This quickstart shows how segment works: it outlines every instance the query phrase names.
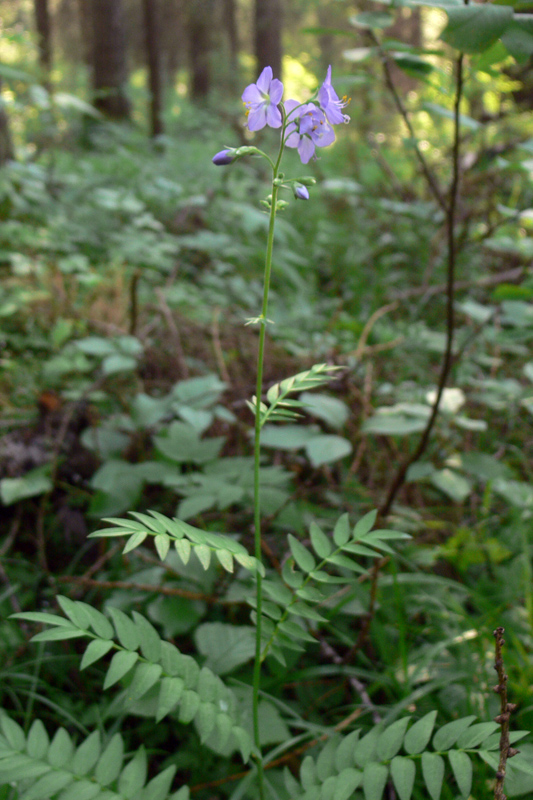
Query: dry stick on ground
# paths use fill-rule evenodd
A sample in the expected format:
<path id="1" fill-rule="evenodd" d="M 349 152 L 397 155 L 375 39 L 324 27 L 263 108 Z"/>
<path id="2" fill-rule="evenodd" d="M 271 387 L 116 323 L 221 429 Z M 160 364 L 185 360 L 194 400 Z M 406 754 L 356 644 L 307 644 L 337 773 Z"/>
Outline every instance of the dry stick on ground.
<path id="1" fill-rule="evenodd" d="M 510 714 L 517 709 L 516 705 L 507 701 L 507 683 L 508 677 L 505 672 L 502 653 L 502 649 L 505 642 L 503 637 L 504 627 L 499 627 L 493 632 L 496 641 L 495 650 L 495 668 L 498 678 L 498 685 L 494 687 L 494 692 L 500 695 L 500 713 L 494 720 L 501 725 L 501 731 L 499 749 L 499 762 L 494 790 L 494 800 L 507 800 L 506 796 L 503 791 L 503 786 L 505 778 L 507 760 L 520 752 L 514 748 L 510 747 L 509 735 L 510 725 Z"/>
<path id="2" fill-rule="evenodd" d="M 415 147 L 424 175 L 435 198 L 445 212 L 448 255 L 447 262 L 446 307 L 446 347 L 437 389 L 437 393 L 428 422 L 415 450 L 400 466 L 390 485 L 385 498 L 378 511 L 378 519 L 385 519 L 388 515 L 395 499 L 405 480 L 409 467 L 418 460 L 426 450 L 436 419 L 442 394 L 446 385 L 453 362 L 453 345 L 455 322 L 454 305 L 457 247 L 455 227 L 460 178 L 460 106 L 463 88 L 463 54 L 459 53 L 456 63 L 456 89 L 454 109 L 454 138 L 452 148 L 452 178 L 447 201 L 445 200 L 421 152 Z M 346 662 L 350 661 L 360 649 L 365 641 L 375 612 L 378 580 L 381 568 L 387 563 L 388 558 L 381 558 L 372 566 L 369 609 L 363 621 L 357 640 L 345 657 Z M 383 63 L 386 82 L 394 98 L 398 108 L 412 137 L 414 133 L 408 114 L 396 90 L 392 77 L 387 55 L 383 53 Z"/>
<path id="3" fill-rule="evenodd" d="M 188 379 L 190 375 L 188 366 L 186 360 L 180 333 L 172 314 L 171 310 L 167 303 L 163 291 L 157 288 L 156 293 L 158 300 L 160 310 L 162 313 L 172 337 L 172 342 L 174 346 L 174 356 L 182 379 Z"/>

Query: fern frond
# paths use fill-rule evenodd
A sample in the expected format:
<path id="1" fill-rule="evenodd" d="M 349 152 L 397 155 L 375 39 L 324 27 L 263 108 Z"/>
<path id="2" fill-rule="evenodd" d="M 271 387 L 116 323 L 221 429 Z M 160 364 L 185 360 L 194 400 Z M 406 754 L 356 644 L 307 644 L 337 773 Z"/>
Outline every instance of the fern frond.
<path id="1" fill-rule="evenodd" d="M 343 737 L 336 734 L 327 741 L 316 759 L 311 756 L 305 757 L 301 764 L 299 782 L 287 769 L 284 776 L 286 787 L 292 800 L 321 800 L 326 797 L 342 800 L 361 796 L 353 793 L 360 788 L 366 800 L 380 800 L 389 781 L 393 784 L 400 800 L 411 800 L 415 786 L 433 800 L 439 800 L 446 774 L 453 778 L 462 798 L 468 798 L 471 792 L 473 771 L 472 757 L 478 757 L 490 764 L 496 763 L 499 743 L 498 724 L 493 722 L 472 724 L 476 718 L 471 716 L 448 723 L 433 734 L 437 711 L 432 711 L 411 725 L 412 717 L 402 717 L 386 727 L 381 723 L 361 737 L 361 731 L 357 730 Z M 526 760 L 517 756 L 510 762 L 517 771 L 533 772 Z M 528 733 L 524 731 L 517 731 L 512 737 L 514 743 Z M 427 748 L 432 739 L 432 749 Z"/>
<path id="2" fill-rule="evenodd" d="M 107 669 L 103 685 L 105 690 L 123 680 L 128 684 L 122 695 L 123 708 L 130 711 L 135 704 L 150 693 L 155 696 L 154 715 L 156 723 L 172 712 L 184 725 L 194 721 L 203 742 L 216 729 L 220 737 L 226 740 L 231 736 L 231 744 L 240 750 L 243 760 L 248 761 L 252 747 L 249 735 L 241 725 L 235 697 L 219 676 L 205 666 L 201 668 L 191 656 L 181 653 L 176 646 L 161 639 L 155 629 L 146 618 L 134 610 L 132 618 L 117 608 L 108 609 L 113 625 L 105 615 L 85 603 L 58 595 L 58 601 L 67 618 L 47 613 L 32 612 L 15 614 L 11 617 L 54 626 L 35 635 L 31 641 L 52 641 L 77 637 L 88 637 L 90 641 L 82 657 L 81 670 L 93 664 L 111 651 L 115 651 Z"/>
<path id="3" fill-rule="evenodd" d="M 264 567 L 237 541 L 228 535 L 204 531 L 176 518 L 170 518 L 156 511 L 150 511 L 147 513 L 129 512 L 136 519 L 106 518 L 106 522 L 112 523 L 112 527 L 104 528 L 89 535 L 94 538 L 128 536 L 123 552 L 128 553 L 142 544 L 148 536 L 153 536 L 158 554 L 161 560 L 165 559 L 172 543 L 184 565 L 188 563 L 191 552 L 195 554 L 206 571 L 211 563 L 211 553 L 215 554 L 219 563 L 227 572 L 233 572 L 233 564 L 234 560 L 248 571 L 264 573 Z"/>
<path id="4" fill-rule="evenodd" d="M 6 714 L 0 715 L 0 786 L 17 786 L 18 796 L 28 800 L 52 800 L 57 797 L 67 800 L 157 800 L 189 800 L 189 788 L 183 785 L 178 791 L 170 793 L 176 767 L 170 766 L 147 783 L 147 761 L 144 748 L 140 748 L 128 762 L 124 765 L 124 743 L 120 734 L 116 733 L 102 745 L 98 730 L 92 733 L 76 747 L 67 731 L 61 728 L 56 731 L 51 741 L 42 722 L 38 719 L 34 721 L 27 736 L 19 725 Z"/>

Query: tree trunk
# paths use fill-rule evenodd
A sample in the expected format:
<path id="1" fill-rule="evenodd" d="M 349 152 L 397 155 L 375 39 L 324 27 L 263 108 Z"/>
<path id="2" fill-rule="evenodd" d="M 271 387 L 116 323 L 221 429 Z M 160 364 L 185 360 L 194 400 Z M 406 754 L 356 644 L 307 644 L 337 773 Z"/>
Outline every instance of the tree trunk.
<path id="1" fill-rule="evenodd" d="M 150 106 L 151 136 L 155 137 L 163 133 L 162 110 L 162 95 L 159 38 L 159 12 L 157 0 L 143 0 L 143 8 L 145 31 L 145 37 L 150 95 Z"/>
<path id="2" fill-rule="evenodd" d="M 15 159 L 9 127 L 9 120 L 5 108 L 1 99 L 1 94 L 2 80 L 0 76 L 0 167 L 4 165 L 7 161 Z"/>
<path id="3" fill-rule="evenodd" d="M 212 6 L 212 0 L 189 0 L 188 32 L 189 46 L 190 82 L 190 92 L 192 101 L 202 101 L 207 98 L 210 88 L 210 52 L 211 46 L 210 25 Z"/>
<path id="4" fill-rule="evenodd" d="M 259 73 L 267 66 L 272 67 L 274 77 L 281 79 L 282 67 L 282 45 L 281 41 L 282 21 L 282 0 L 255 0 L 255 51 Z"/>
<path id="5" fill-rule="evenodd" d="M 238 57 L 239 47 L 238 32 L 236 18 L 235 0 L 224 0 L 224 18 L 229 45 L 229 54 L 231 73 L 236 79 L 238 68 Z"/>
<path id="6" fill-rule="evenodd" d="M 130 104 L 126 94 L 127 71 L 126 58 L 126 42 L 121 0 L 93 0 L 93 29 L 94 35 L 93 58 L 93 79 L 94 105 L 104 114 L 113 120 L 128 120 L 130 116 Z"/>
<path id="7" fill-rule="evenodd" d="M 37 35 L 39 58 L 43 81 L 47 85 L 49 81 L 52 64 L 51 22 L 50 24 L 50 18 L 48 0 L 34 0 L 34 10 Z"/>

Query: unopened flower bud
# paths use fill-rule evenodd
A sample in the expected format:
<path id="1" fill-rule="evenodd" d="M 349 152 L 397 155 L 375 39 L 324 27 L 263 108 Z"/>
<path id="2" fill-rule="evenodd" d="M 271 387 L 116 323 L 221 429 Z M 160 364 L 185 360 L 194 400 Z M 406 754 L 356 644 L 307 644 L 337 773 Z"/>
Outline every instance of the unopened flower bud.
<path id="1" fill-rule="evenodd" d="M 279 211 L 283 211 L 289 204 L 289 203 L 283 200 L 279 200 L 276 204 L 276 210 Z"/>
<path id="2" fill-rule="evenodd" d="M 212 159 L 213 163 L 218 166 L 222 166 L 231 164 L 235 158 L 235 151 L 228 149 L 224 149 L 216 154 Z"/>
<path id="3" fill-rule="evenodd" d="M 305 176 L 303 177 L 299 177 L 298 180 L 303 186 L 308 186 L 306 187 L 312 186 L 316 184 L 316 180 L 314 177 L 310 176 Z"/>
<path id="4" fill-rule="evenodd" d="M 309 193 L 307 188 L 303 185 L 294 185 L 293 188 L 294 195 L 296 199 L 309 200 Z"/>

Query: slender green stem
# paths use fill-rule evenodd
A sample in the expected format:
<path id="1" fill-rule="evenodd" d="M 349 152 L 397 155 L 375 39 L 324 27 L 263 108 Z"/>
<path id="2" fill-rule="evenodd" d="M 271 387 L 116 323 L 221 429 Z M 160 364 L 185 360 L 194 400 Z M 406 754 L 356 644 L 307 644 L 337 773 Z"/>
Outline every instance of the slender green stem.
<path id="1" fill-rule="evenodd" d="M 278 186 L 276 181 L 284 147 L 283 130 L 279 154 L 276 162 L 273 166 L 271 203 L 265 262 L 263 298 L 260 320 L 256 389 L 254 455 L 254 554 L 259 566 L 262 564 L 261 545 L 260 469 L 260 435 L 261 427 L 260 406 L 262 393 L 264 358 L 269 294 L 271 273 Z M 253 729 L 257 760 L 259 795 L 260 800 L 264 800 L 264 786 L 263 763 L 260 742 L 259 717 L 259 702 L 261 667 L 262 611 L 262 577 L 258 569 L 256 576 L 256 629 L 255 658 L 253 676 Z"/>

